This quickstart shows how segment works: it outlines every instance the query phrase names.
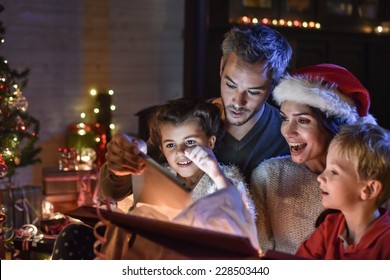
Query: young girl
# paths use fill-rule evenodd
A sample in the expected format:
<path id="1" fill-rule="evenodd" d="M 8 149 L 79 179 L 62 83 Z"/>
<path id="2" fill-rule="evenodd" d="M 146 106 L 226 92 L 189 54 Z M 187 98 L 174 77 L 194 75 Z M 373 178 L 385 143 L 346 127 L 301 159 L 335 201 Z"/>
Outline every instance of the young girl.
<path id="1" fill-rule="evenodd" d="M 175 100 L 169 101 L 164 105 L 160 106 L 150 121 L 150 137 L 149 141 L 151 146 L 158 147 L 166 161 L 165 166 L 179 178 L 192 187 L 193 200 L 197 200 L 207 194 L 211 194 L 217 190 L 230 186 L 235 186 L 240 192 L 245 203 L 252 214 L 254 215 L 254 207 L 250 200 L 244 183 L 244 179 L 239 169 L 233 165 L 223 165 L 218 163 L 213 151 L 218 139 L 224 135 L 224 128 L 220 117 L 221 112 L 217 105 L 202 101 L 190 98 L 181 98 Z"/>
<path id="2" fill-rule="evenodd" d="M 176 212 L 171 209 L 142 204 L 135 207 L 130 213 L 177 223 L 240 235 L 247 236 L 250 240 L 254 248 L 259 248 L 254 220 L 255 213 L 253 204 L 248 194 L 243 177 L 238 168 L 232 165 L 222 165 L 218 163 L 212 151 L 217 143 L 217 139 L 223 135 L 224 129 L 220 116 L 221 112 L 217 105 L 196 99 L 180 98 L 159 106 L 149 123 L 150 129 L 149 146 L 154 150 L 158 149 L 166 162 L 164 166 L 179 178 L 192 187 L 192 193 L 193 203 L 182 211 Z M 124 246 L 118 251 L 114 244 L 121 240 L 125 243 L 130 234 L 119 233 L 117 227 L 108 227 L 105 237 L 107 241 L 101 248 L 106 258 L 142 258 L 146 259 L 167 257 L 161 253 L 161 246 L 138 236 L 138 244 L 134 243 L 131 250 Z M 123 194 L 121 188 L 100 190 L 104 196 L 112 197 L 118 200 Z M 150 250 L 142 250 L 146 245 Z M 158 251 L 161 255 L 156 255 Z"/>

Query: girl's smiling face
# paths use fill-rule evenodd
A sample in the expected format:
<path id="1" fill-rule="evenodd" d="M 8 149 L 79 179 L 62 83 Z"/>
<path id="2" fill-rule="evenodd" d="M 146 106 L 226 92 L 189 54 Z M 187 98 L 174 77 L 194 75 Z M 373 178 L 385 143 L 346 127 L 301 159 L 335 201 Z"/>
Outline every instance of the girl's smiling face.
<path id="1" fill-rule="evenodd" d="M 195 164 L 185 156 L 184 151 L 188 148 L 196 145 L 200 145 L 208 147 L 212 149 L 214 148 L 215 140 L 215 136 L 207 137 L 205 133 L 199 128 L 197 121 L 193 120 L 189 120 L 176 126 L 170 123 L 165 123 L 160 126 L 161 140 L 162 145 L 161 149 L 169 165 L 187 182 L 196 182 L 200 179 L 204 172 L 198 168 L 196 164 Z"/>
<path id="2" fill-rule="evenodd" d="M 304 164 L 312 171 L 318 174 L 322 172 L 325 168 L 327 149 L 331 139 L 331 136 L 323 129 L 322 129 L 309 106 L 288 101 L 284 101 L 281 105 L 280 112 L 282 121 L 281 128 L 281 133 L 289 144 L 291 157 L 294 162 Z"/>

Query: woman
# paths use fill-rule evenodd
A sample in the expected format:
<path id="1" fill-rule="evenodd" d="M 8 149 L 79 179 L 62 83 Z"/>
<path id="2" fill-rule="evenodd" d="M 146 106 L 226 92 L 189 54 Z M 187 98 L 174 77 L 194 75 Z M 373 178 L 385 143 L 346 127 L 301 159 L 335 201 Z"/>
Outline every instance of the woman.
<path id="1" fill-rule="evenodd" d="M 369 93 L 354 75 L 344 68 L 331 64 L 321 64 L 301 68 L 284 78 L 275 89 L 273 95 L 274 100 L 280 107 L 280 114 L 282 119 L 281 132 L 290 147 L 290 155 L 266 160 L 256 167 L 252 173 L 251 186 L 254 201 L 258 212 L 257 227 L 261 248 L 264 252 L 270 249 L 294 254 L 298 247 L 315 229 L 315 220 L 324 209 L 321 203 L 317 177 L 325 168 L 327 149 L 331 140 L 343 124 L 350 124 L 358 122 L 376 123 L 374 118 L 368 114 L 370 99 Z"/>

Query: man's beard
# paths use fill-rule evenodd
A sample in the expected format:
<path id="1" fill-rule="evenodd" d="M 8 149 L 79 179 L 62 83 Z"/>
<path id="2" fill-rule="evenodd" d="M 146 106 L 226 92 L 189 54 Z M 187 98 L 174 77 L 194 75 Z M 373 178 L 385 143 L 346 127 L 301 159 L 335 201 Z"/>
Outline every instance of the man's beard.
<path id="1" fill-rule="evenodd" d="M 230 106 L 225 107 L 225 117 L 228 124 L 235 126 L 241 126 L 245 124 L 252 118 L 255 113 L 256 112 L 250 112 L 252 111 L 246 108 L 241 108 L 237 110 L 233 105 L 228 105 Z M 232 110 L 241 113 L 249 113 L 249 115 L 243 115 L 247 117 L 246 118 L 241 120 L 238 120 L 230 117 L 230 116 L 227 112 L 228 110 L 230 114 L 230 110 Z"/>

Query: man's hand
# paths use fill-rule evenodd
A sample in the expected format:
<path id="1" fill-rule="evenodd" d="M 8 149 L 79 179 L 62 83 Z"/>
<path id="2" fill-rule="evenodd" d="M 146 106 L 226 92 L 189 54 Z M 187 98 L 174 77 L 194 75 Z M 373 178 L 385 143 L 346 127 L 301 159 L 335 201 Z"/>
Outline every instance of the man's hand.
<path id="1" fill-rule="evenodd" d="M 113 173 L 118 176 L 122 176 L 134 174 L 139 174 L 143 172 L 145 165 L 143 158 L 139 154 L 140 150 L 144 153 L 148 152 L 146 144 L 143 140 L 131 137 L 125 134 L 116 134 L 107 145 L 107 150 L 106 154 L 107 166 L 109 170 Z"/>

